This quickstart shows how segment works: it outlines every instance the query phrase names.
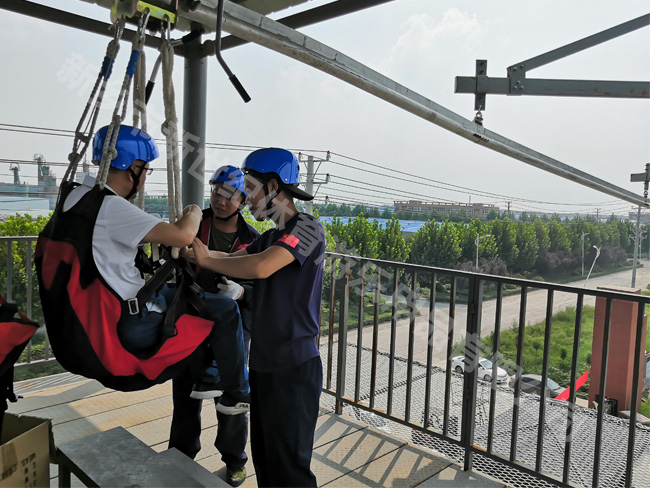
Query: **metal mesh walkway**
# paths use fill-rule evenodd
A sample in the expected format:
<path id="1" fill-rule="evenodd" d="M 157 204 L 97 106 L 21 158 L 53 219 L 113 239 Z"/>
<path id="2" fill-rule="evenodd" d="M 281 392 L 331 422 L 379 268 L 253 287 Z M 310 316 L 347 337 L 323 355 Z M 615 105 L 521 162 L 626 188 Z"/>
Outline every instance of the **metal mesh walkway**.
<path id="1" fill-rule="evenodd" d="M 597 410 L 575 406 L 570 475 L 569 482 L 584 486 L 591 486 L 597 421 Z M 601 486 L 623 487 L 629 422 L 606 414 L 603 420 L 603 428 L 600 475 Z M 568 403 L 547 399 L 542 469 L 545 473 L 561 479 L 563 470 Z M 345 406 L 346 413 L 395 436 L 431 449 L 458 463 L 463 462 L 463 449 L 456 445 L 354 407 Z M 536 460 L 540 396 L 522 393 L 519 404 L 516 461 L 533 469 Z M 508 458 L 510 452 L 514 395 L 510 388 L 498 386 L 496 391 L 493 445 L 493 452 Z M 474 457 L 474 469 L 517 487 L 540 486 L 552 486 L 546 482 L 477 453 Z M 633 486 L 650 486 L 650 429 L 639 425 L 636 432 Z M 442 433 L 446 372 L 438 367 L 431 367 L 431 381 L 430 428 Z M 478 381 L 474 444 L 487 447 L 489 415 L 490 384 Z M 423 426 L 427 366 L 414 361 L 412 375 L 411 422 Z M 392 403 L 392 415 L 404 419 L 406 406 L 407 359 L 396 357 L 394 361 Z M 463 375 L 452 372 L 450 388 L 448 435 L 459 440 L 462 402 Z M 375 409 L 386 411 L 388 406 L 390 355 L 377 351 Z M 370 400 L 372 349 L 362 348 L 358 399 L 368 406 Z M 354 398 L 357 355 L 357 346 L 348 342 L 344 397 Z M 335 341 L 333 349 L 332 385 L 336 384 L 336 368 L 338 345 Z M 320 347 L 323 364 L 327 364 L 327 344 Z M 323 400 L 330 398 L 333 406 L 335 398 L 325 394 Z"/>

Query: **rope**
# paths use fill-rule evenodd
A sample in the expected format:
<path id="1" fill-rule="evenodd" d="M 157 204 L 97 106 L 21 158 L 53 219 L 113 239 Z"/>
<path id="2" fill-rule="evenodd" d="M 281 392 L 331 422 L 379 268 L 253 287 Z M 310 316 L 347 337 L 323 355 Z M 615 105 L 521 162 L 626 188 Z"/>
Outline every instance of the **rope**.
<path id="1" fill-rule="evenodd" d="M 169 212 L 169 221 L 174 224 L 182 214 L 182 204 L 180 190 L 181 186 L 179 153 L 178 148 L 178 121 L 175 106 L 175 94 L 172 77 L 174 57 L 174 49 L 170 39 L 170 31 L 169 22 L 167 22 L 167 33 L 163 32 L 164 40 L 161 46 L 163 84 L 162 90 L 165 114 L 165 120 L 161 127 L 162 131 L 166 138 L 167 177 Z M 179 248 L 172 248 L 172 258 L 177 259 L 179 255 Z"/>
<path id="2" fill-rule="evenodd" d="M 101 189 L 103 189 L 106 181 L 111 161 L 117 156 L 116 145 L 119 129 L 126 116 L 128 101 L 131 85 L 143 44 L 142 38 L 143 38 L 149 15 L 148 12 L 145 17 L 140 19 L 138 26 L 138 32 L 134 39 L 130 58 L 119 94 L 107 132 L 103 148 L 103 152 L 95 184 L 99 184 Z"/>
<path id="3" fill-rule="evenodd" d="M 106 54 L 97 78 L 78 124 L 75 130 L 75 137 L 72 150 L 68 157 L 69 165 L 63 178 L 62 182 L 72 181 L 77 171 L 78 164 L 85 153 L 92 137 L 105 92 L 107 82 L 111 75 L 114 62 L 119 51 L 119 42 L 123 34 L 125 21 L 123 18 L 113 24 L 111 28 L 115 30 L 114 38 L 109 43 L 107 47 Z"/>
<path id="4" fill-rule="evenodd" d="M 145 52 L 141 50 L 143 46 L 140 46 L 141 54 L 138 61 L 134 78 L 133 101 L 133 126 L 140 128 L 146 132 L 147 130 L 147 109 L 145 100 L 146 80 L 146 59 Z"/>
<path id="5" fill-rule="evenodd" d="M 146 58 L 144 50 L 145 33 L 143 27 L 141 36 L 137 36 L 133 41 L 134 49 L 136 49 L 141 53 L 137 61 L 133 85 L 133 126 L 138 127 L 146 132 L 147 128 L 146 84 Z M 144 192 L 144 188 L 138 192 L 136 197 L 137 205 L 141 210 L 144 210 L 145 197 Z M 140 19 L 146 28 L 148 21 L 149 11 L 147 11 L 146 17 Z"/>

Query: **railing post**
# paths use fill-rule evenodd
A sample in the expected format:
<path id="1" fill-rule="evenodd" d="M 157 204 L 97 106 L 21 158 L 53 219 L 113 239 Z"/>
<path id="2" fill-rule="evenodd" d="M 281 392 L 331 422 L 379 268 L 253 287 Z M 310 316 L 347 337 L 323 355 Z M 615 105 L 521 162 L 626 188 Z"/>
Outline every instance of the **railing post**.
<path id="1" fill-rule="evenodd" d="M 465 367 L 462 410 L 461 435 L 461 440 L 464 451 L 464 470 L 469 472 L 472 468 L 473 458 L 473 450 L 477 392 L 478 370 L 481 319 L 483 282 L 478 275 L 471 275 L 468 291 L 467 322 L 465 344 Z"/>
<path id="2" fill-rule="evenodd" d="M 376 388 L 377 370 L 377 362 L 378 342 L 379 338 L 378 334 L 379 330 L 379 310 L 380 300 L 381 278 L 381 271 L 378 266 L 375 268 L 376 280 L 373 301 L 373 324 L 372 347 L 371 370 L 370 396 L 369 405 L 371 409 L 374 407 Z"/>
<path id="3" fill-rule="evenodd" d="M 457 277 L 453 274 L 451 278 L 451 283 L 449 303 L 447 339 L 446 361 L 445 392 L 443 411 L 443 435 L 448 437 L 449 429 L 449 421 L 452 373 L 452 364 L 453 344 L 456 310 L 456 297 Z"/>
<path id="4" fill-rule="evenodd" d="M 633 378 L 632 383 L 633 387 L 630 408 L 630 412 L 627 459 L 625 473 L 625 488 L 634 486 L 633 482 L 635 445 L 637 411 L 639 388 L 638 388 L 640 377 L 639 371 L 641 363 L 644 337 L 643 332 L 645 328 L 644 326 L 645 304 L 642 302 L 637 305 L 637 313 L 635 341 L 635 348 L 633 364 Z"/>
<path id="5" fill-rule="evenodd" d="M 327 389 L 331 389 L 332 380 L 333 360 L 334 329 L 335 307 L 336 277 L 336 258 L 330 258 L 331 264 L 331 272 L 330 279 L 331 277 L 330 292 L 330 310 L 328 336 L 327 370 L 326 379 L 326 385 Z"/>
<path id="6" fill-rule="evenodd" d="M 12 302 L 12 286 L 13 264 L 13 258 L 12 253 L 13 245 L 12 247 L 13 241 L 7 241 L 7 265 L 6 270 L 7 268 L 6 291 L 6 298 L 7 302 Z"/>
<path id="7" fill-rule="evenodd" d="M 358 314 L 357 343 L 356 359 L 355 388 L 354 398 L 355 402 L 359 402 L 360 398 L 361 378 L 361 370 L 363 346 L 363 334 L 365 310 L 365 271 L 366 261 L 361 264 L 359 271 L 360 273 L 359 295 L 360 299 Z"/>
<path id="8" fill-rule="evenodd" d="M 26 250 L 27 254 L 26 265 L 26 276 L 27 280 L 26 291 L 26 311 L 27 315 L 31 320 L 32 316 L 32 291 L 33 269 L 33 256 L 32 241 L 28 240 L 26 243 Z M 31 348 L 31 341 L 30 346 Z"/>
<path id="9" fill-rule="evenodd" d="M 418 277 L 417 270 L 413 270 L 411 274 L 411 281 L 412 279 L 410 295 L 407 299 L 410 314 L 409 315 L 408 353 L 407 366 L 406 400 L 404 417 L 406 421 L 410 421 L 412 393 L 413 366 L 414 356 L 415 331 L 417 308 L 417 285 Z"/>
<path id="10" fill-rule="evenodd" d="M 345 260 L 345 270 L 344 277 L 340 279 L 339 286 L 340 291 L 339 295 L 340 299 L 338 342 L 337 369 L 336 384 L 336 398 L 335 413 L 339 415 L 343 413 L 343 399 L 345 391 L 345 385 L 347 350 L 347 332 L 348 320 L 349 298 L 350 264 L 348 260 Z"/>

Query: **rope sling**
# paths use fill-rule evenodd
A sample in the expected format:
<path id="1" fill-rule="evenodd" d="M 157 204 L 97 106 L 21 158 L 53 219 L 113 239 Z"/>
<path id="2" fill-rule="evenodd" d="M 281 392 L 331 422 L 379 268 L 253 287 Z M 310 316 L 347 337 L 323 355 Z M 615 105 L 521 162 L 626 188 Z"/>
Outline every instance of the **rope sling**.
<path id="1" fill-rule="evenodd" d="M 166 138 L 167 181 L 169 217 L 170 224 L 176 222 L 182 215 L 182 204 L 180 188 L 180 166 L 178 144 L 178 121 L 175 106 L 175 94 L 172 75 L 174 59 L 174 48 L 170 37 L 171 27 L 168 19 L 162 34 L 164 39 L 161 48 L 163 87 L 163 99 L 165 114 L 165 120 L 162 125 L 161 129 Z M 179 248 L 172 248 L 172 259 L 179 259 Z"/>
<path id="2" fill-rule="evenodd" d="M 100 190 L 104 188 L 111 161 L 117 156 L 116 145 L 120 126 L 126 116 L 129 94 L 140 56 L 144 46 L 145 30 L 150 14 L 148 11 L 139 21 L 137 33 L 133 40 L 131 55 L 113 113 L 104 142 L 102 158 L 100 162 L 96 182 L 100 186 Z M 140 106 L 134 113 L 134 121 L 141 111 Z"/>
<path id="3" fill-rule="evenodd" d="M 122 18 L 116 21 L 110 28 L 115 31 L 114 38 L 109 42 L 103 62 L 97 78 L 78 124 L 75 130 L 75 135 L 72 152 L 68 155 L 69 165 L 61 182 L 72 182 L 77 171 L 78 165 L 86 151 L 94 133 L 97 119 L 103 100 L 108 80 L 110 78 L 115 60 L 120 48 L 119 42 L 124 31 L 125 19 Z"/>
<path id="4" fill-rule="evenodd" d="M 143 32 L 142 36 L 137 37 L 138 43 L 137 48 L 140 53 L 137 63 L 133 83 L 133 104 L 132 108 L 133 114 L 133 127 L 138 127 L 147 133 L 147 117 L 146 94 L 146 57 L 144 49 L 144 45 L 145 37 Z M 145 196 L 144 189 L 137 193 L 136 201 L 139 208 L 144 211 Z M 144 20 L 144 26 L 147 27 L 149 14 L 148 12 Z M 157 253 L 157 246 L 152 246 L 152 251 L 155 249 Z M 135 45 L 136 38 L 134 38 L 134 49 Z"/>
<path id="5" fill-rule="evenodd" d="M 39 236 L 35 257 L 35 261 L 44 316 L 54 353 L 62 366 L 74 373 L 98 380 L 107 387 L 123 391 L 140 390 L 165 381 L 188 366 L 192 354 L 206 338 L 213 325 L 208 313 L 195 288 L 192 269 L 184 260 L 178 259 L 178 249 L 172 251 L 172 259 L 168 259 L 142 287 L 135 298 L 124 300 L 106 283 L 98 269 L 93 257 L 93 229 L 104 198 L 112 194 L 105 186 L 111 162 L 117 155 L 116 144 L 121 125 L 125 119 L 132 83 L 133 87 L 133 125 L 145 130 L 147 125 L 146 103 L 149 92 L 144 80 L 146 72 L 143 49 L 149 12 L 145 10 L 139 19 L 130 57 L 107 131 L 94 187 L 69 209 L 63 212 L 64 200 L 78 184 L 73 181 L 77 166 L 90 142 L 123 34 L 125 19 L 121 18 L 114 22 L 114 38 L 110 41 L 103 64 L 76 131 L 68 169 L 62 183 L 58 202 L 53 216 Z M 166 137 L 170 222 L 174 223 L 182 215 L 180 185 L 180 167 L 178 153 L 178 133 L 174 91 L 172 80 L 174 42 L 170 38 L 171 26 L 168 20 L 163 26 L 161 53 L 165 120 L 162 127 Z M 176 291 L 160 326 L 160 338 L 157 344 L 145 351 L 126 350 L 120 339 L 117 326 L 126 318 L 138 314 L 152 295 L 171 277 L 175 275 Z"/>

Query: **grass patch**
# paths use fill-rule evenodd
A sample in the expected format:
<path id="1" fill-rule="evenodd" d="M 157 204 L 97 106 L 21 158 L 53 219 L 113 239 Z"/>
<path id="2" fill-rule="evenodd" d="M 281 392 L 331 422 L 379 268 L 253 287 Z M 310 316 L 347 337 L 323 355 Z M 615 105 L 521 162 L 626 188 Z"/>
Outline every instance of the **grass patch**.
<path id="1" fill-rule="evenodd" d="M 14 370 L 14 381 L 19 381 L 47 376 L 67 371 L 55 361 L 50 363 L 37 365 L 33 365 L 29 367 Z M 37 332 L 37 334 L 32 341 L 31 352 L 31 361 L 36 361 L 45 359 L 45 335 Z M 28 361 L 27 350 L 24 350 L 21 355 L 17 363 L 23 363 Z M 54 357 L 50 350 L 50 358 Z"/>
<path id="2" fill-rule="evenodd" d="M 378 324 L 390 322 L 392 318 L 392 305 L 382 300 L 378 307 Z M 348 330 L 355 330 L 359 328 L 359 304 L 350 305 L 348 312 Z M 330 311 L 329 307 L 322 307 L 321 312 L 321 336 L 329 336 L 329 331 Z M 363 323 L 362 327 L 368 326 L 374 324 L 374 305 L 364 304 Z M 410 311 L 405 303 L 397 302 L 397 311 L 395 315 L 397 320 L 410 317 Z M 334 317 L 333 332 L 337 334 L 339 323 L 339 311 L 337 302 Z M 419 311 L 416 308 L 416 315 L 420 315 Z"/>
<path id="3" fill-rule="evenodd" d="M 567 387 L 570 383 L 570 375 L 573 356 L 573 347 L 576 316 L 575 309 L 572 307 L 553 315 L 551 331 L 549 354 L 549 377 L 562 386 Z M 524 373 L 541 375 L 543 356 L 545 323 L 541 322 L 525 328 L 522 356 L 522 368 Z M 594 307 L 584 307 L 582 315 L 580 341 L 578 353 L 578 375 L 584 373 L 589 367 L 591 363 L 591 354 L 593 337 Z M 511 329 L 501 331 L 500 346 L 501 362 L 509 374 L 513 374 L 516 361 L 518 333 L 517 324 L 513 323 Z M 494 335 L 490 335 L 482 340 L 483 344 L 492 351 Z M 589 381 L 577 392 L 579 397 L 586 398 L 589 385 Z"/>

